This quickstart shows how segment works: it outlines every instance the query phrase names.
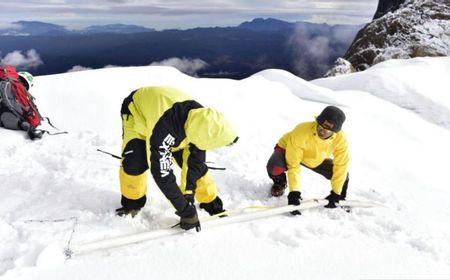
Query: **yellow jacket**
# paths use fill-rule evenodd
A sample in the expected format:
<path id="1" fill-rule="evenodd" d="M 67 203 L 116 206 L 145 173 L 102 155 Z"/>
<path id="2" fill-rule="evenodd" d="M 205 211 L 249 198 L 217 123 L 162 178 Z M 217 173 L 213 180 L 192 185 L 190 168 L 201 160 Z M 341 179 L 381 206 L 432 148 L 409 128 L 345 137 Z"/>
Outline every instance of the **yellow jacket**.
<path id="1" fill-rule="evenodd" d="M 317 126 L 317 122 L 306 122 L 298 125 L 291 131 L 283 135 L 277 144 L 286 151 L 285 157 L 288 170 L 287 173 L 289 187 L 290 191 L 296 191 L 300 190 L 300 163 L 310 168 L 314 168 L 321 164 L 325 159 L 333 155 L 333 175 L 331 180 L 332 190 L 337 194 L 341 194 L 342 187 L 347 175 L 349 160 L 349 156 L 347 139 L 343 131 L 334 134 L 329 138 L 325 140 L 320 139 L 316 132 Z"/>
<path id="2" fill-rule="evenodd" d="M 210 108 L 206 108 L 179 90 L 168 87 L 143 87 L 132 93 L 129 98 L 133 98 L 127 108 L 131 114 L 134 121 L 132 125 L 133 137 L 145 139 L 146 145 L 147 158 L 152 175 L 157 185 L 178 211 L 182 211 L 187 203 L 178 187 L 172 168 L 172 152 L 187 148 L 191 153 L 197 150 L 203 151 L 224 146 L 233 142 L 237 136 L 230 124 L 222 114 Z M 190 174 L 189 178 L 199 178 L 207 172 L 206 164 L 197 160 L 188 160 L 188 166 Z M 195 182 L 191 182 L 186 188 L 195 192 Z M 125 114 L 122 118 L 128 118 Z"/>
<path id="3" fill-rule="evenodd" d="M 168 87 L 145 87 L 137 90 L 133 95 L 133 102 L 129 104 L 129 109 L 135 119 L 134 129 L 137 133 L 148 139 L 161 128 L 172 130 L 172 132 L 179 134 L 176 150 L 186 147 L 190 142 L 203 151 L 224 146 L 233 142 L 237 135 L 229 123 L 222 114 L 212 109 L 203 107 L 186 94 L 174 88 Z"/>

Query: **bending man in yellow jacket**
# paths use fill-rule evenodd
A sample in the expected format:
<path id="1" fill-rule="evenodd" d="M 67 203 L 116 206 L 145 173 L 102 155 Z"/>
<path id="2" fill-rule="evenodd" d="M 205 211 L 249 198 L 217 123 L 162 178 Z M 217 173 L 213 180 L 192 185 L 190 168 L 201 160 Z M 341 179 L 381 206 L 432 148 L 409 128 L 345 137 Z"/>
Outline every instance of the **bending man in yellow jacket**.
<path id="1" fill-rule="evenodd" d="M 218 214 L 224 211 L 221 199 L 217 195 L 217 189 L 205 163 L 206 150 L 221 147 L 233 143 L 238 140 L 235 132 L 222 114 L 212 109 L 204 107 L 183 93 L 173 88 L 167 87 L 145 87 L 132 92 L 123 102 L 121 110 L 123 130 L 122 159 L 119 175 L 122 196 L 121 200 L 122 208 L 116 209 L 117 215 L 129 215 L 134 216 L 145 205 L 147 186 L 146 170 L 150 169 L 153 178 L 160 189 L 176 209 L 176 213 L 180 218 L 180 226 L 187 230 L 195 227 L 199 232 L 200 226 L 194 202 L 194 196 L 200 203 L 200 207 L 208 211 L 210 215 Z M 181 183 L 178 187 L 172 168 L 172 157 L 181 168 Z"/>
<path id="2" fill-rule="evenodd" d="M 327 106 L 317 118 L 315 122 L 310 122 L 300 123 L 291 131 L 283 135 L 275 147 L 274 151 L 267 164 L 267 169 L 269 176 L 274 182 L 270 192 L 274 196 L 281 196 L 286 188 L 289 184 L 288 204 L 293 205 L 300 205 L 301 198 L 300 185 L 300 164 L 322 175 L 331 181 L 331 193 L 325 198 L 329 200 L 328 208 L 335 208 L 338 201 L 346 198 L 349 179 L 348 171 L 349 157 L 347 138 L 341 129 L 342 125 L 345 120 L 345 114 L 338 108 L 334 106 Z M 291 214 L 301 214 L 297 210 Z M 329 158 L 333 154 L 333 159 Z M 287 179 L 285 173 L 287 170 Z"/>

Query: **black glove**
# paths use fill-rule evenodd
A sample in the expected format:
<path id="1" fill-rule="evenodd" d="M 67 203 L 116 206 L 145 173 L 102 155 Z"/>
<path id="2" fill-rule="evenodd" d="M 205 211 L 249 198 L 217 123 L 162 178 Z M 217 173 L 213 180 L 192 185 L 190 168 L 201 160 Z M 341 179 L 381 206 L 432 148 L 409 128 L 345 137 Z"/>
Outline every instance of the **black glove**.
<path id="1" fill-rule="evenodd" d="M 301 192 L 297 191 L 291 191 L 288 195 L 288 205 L 296 205 L 296 206 L 300 205 L 302 199 L 301 196 Z M 291 212 L 289 212 L 293 215 L 301 215 L 301 213 L 299 210 L 295 210 Z"/>
<path id="2" fill-rule="evenodd" d="M 329 202 L 328 204 L 323 207 L 327 208 L 337 208 L 336 203 L 338 203 L 340 199 L 340 195 L 337 194 L 333 191 L 331 191 L 329 195 L 326 197 L 325 197 Z"/>
<path id="3" fill-rule="evenodd" d="M 29 129 L 27 133 L 30 139 L 32 140 L 41 139 L 43 135 L 43 131 L 36 129 L 32 128 L 30 129 Z"/>
<path id="4" fill-rule="evenodd" d="M 122 207 L 115 210 L 117 216 L 121 216 L 122 217 L 127 216 L 131 216 L 133 218 L 139 213 L 140 209 L 134 209 L 123 207 Z"/>
<path id="5" fill-rule="evenodd" d="M 208 212 L 210 216 L 211 216 L 218 215 L 220 218 L 227 216 L 225 215 L 227 214 L 219 215 L 218 214 L 225 212 L 225 209 L 223 209 L 223 203 L 219 196 L 217 196 L 214 200 L 208 203 L 200 203 L 199 207 L 201 208 L 199 209 L 203 209 Z"/>
<path id="6" fill-rule="evenodd" d="M 180 216 L 180 227 L 185 230 L 189 230 L 193 228 L 195 228 L 198 233 L 201 229 L 200 222 L 197 213 L 196 209 L 193 203 L 188 202 L 186 206 L 181 212 L 177 211 L 176 214 Z"/>

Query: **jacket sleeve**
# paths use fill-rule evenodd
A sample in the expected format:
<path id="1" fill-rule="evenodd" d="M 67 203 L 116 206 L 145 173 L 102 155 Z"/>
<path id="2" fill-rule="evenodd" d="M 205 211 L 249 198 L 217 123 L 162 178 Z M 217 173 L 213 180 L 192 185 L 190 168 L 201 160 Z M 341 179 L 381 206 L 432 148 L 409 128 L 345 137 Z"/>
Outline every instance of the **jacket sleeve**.
<path id="1" fill-rule="evenodd" d="M 172 204 L 179 213 L 186 207 L 187 202 L 177 184 L 175 175 L 173 174 L 172 165 L 172 155 L 171 148 L 175 143 L 175 139 L 168 130 L 161 129 L 154 132 L 151 138 L 149 150 L 150 168 L 153 178 L 160 189 L 166 197 Z"/>
<path id="2" fill-rule="evenodd" d="M 195 145 L 191 144 L 188 150 L 189 154 L 188 155 L 187 165 L 182 167 L 182 173 L 186 168 L 186 190 L 192 192 L 190 193 L 195 193 L 197 180 L 206 174 L 208 170 L 208 168 L 205 163 L 206 157 L 206 151 L 198 149 Z"/>
<path id="3" fill-rule="evenodd" d="M 298 144 L 293 137 L 289 137 L 286 147 L 286 153 L 285 157 L 286 157 L 288 183 L 290 191 L 299 191 L 301 186 L 300 181 L 300 171 L 301 173 L 300 164 L 303 159 L 303 150 Z"/>
<path id="4" fill-rule="evenodd" d="M 338 142 L 336 147 L 333 153 L 333 175 L 331 179 L 331 184 L 333 192 L 340 195 L 342 190 L 342 188 L 347 176 L 348 169 L 350 158 L 348 148 L 348 143 L 345 135 L 342 135 L 342 139 Z"/>
<path id="5" fill-rule="evenodd" d="M 178 187 L 175 176 L 172 169 L 167 169 L 163 166 L 170 163 L 165 163 L 166 160 L 171 160 L 162 154 L 157 149 L 151 148 L 150 151 L 151 171 L 153 178 L 158 186 L 165 196 L 172 204 L 177 211 L 181 212 L 187 204 L 186 200 Z"/>

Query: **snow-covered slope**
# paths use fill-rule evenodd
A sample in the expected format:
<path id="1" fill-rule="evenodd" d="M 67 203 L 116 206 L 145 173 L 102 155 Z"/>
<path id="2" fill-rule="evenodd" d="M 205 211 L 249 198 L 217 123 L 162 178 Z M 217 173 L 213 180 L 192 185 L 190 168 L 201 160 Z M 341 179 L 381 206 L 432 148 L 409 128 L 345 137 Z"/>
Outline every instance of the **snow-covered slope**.
<path id="1" fill-rule="evenodd" d="M 41 141 L 31 142 L 20 132 L 0 130 L 0 274 L 2 279 L 296 279 L 367 279 L 444 278 L 450 276 L 450 239 L 447 172 L 446 160 L 450 158 L 448 121 L 431 123 L 414 112 L 391 103 L 394 94 L 423 93 L 427 87 L 436 89 L 428 114 L 432 114 L 435 106 L 449 115 L 444 89 L 448 88 L 448 81 L 437 77 L 450 77 L 450 60 L 441 58 L 380 64 L 380 76 L 370 70 L 344 80 L 327 79 L 310 83 L 280 70 L 268 70 L 241 81 L 222 79 L 200 79 L 189 77 L 169 67 L 112 68 L 48 76 L 37 77 L 33 91 L 41 112 L 50 117 L 56 126 L 70 132 L 66 135 L 47 136 Z M 118 160 L 95 151 L 99 148 L 118 154 L 120 150 L 121 134 L 119 109 L 123 98 L 136 88 L 145 85 L 171 85 L 186 91 L 201 103 L 224 112 L 239 132 L 240 140 L 236 146 L 208 152 L 208 160 L 228 170 L 213 172 L 226 208 L 236 208 L 251 205 L 285 205 L 287 197 L 269 198 L 270 181 L 266 176 L 265 165 L 274 145 L 280 136 L 300 122 L 312 120 L 327 104 L 339 104 L 348 116 L 344 128 L 349 137 L 352 159 L 348 198 L 383 203 L 385 207 L 373 209 L 355 209 L 351 214 L 341 210 L 317 209 L 304 212 L 302 216 L 281 215 L 267 219 L 185 234 L 154 241 L 76 257 L 64 262 L 61 250 L 68 242 L 79 243 L 119 235 L 169 227 L 177 222 L 174 211 L 150 179 L 147 202 L 143 212 L 133 219 L 115 217 L 113 209 L 119 207 Z M 302 193 L 304 198 L 325 196 L 330 190 L 329 183 L 319 176 L 304 169 Z M 379 87 L 398 89 L 383 95 L 374 93 L 373 76 Z M 401 72 L 416 72 L 416 62 L 425 70 L 419 76 L 402 76 Z M 200 210 L 201 219 L 208 215 Z"/>
<path id="2" fill-rule="evenodd" d="M 360 72 L 351 74 L 314 80 L 312 84 L 329 88 L 333 90 L 358 90 L 368 92 L 378 97 L 415 112 L 422 117 L 429 121 L 450 129 L 450 81 L 449 77 L 450 69 L 450 57 L 442 57 L 440 58 L 417 58 L 409 60 L 390 60 L 366 70 L 367 73 Z"/>

